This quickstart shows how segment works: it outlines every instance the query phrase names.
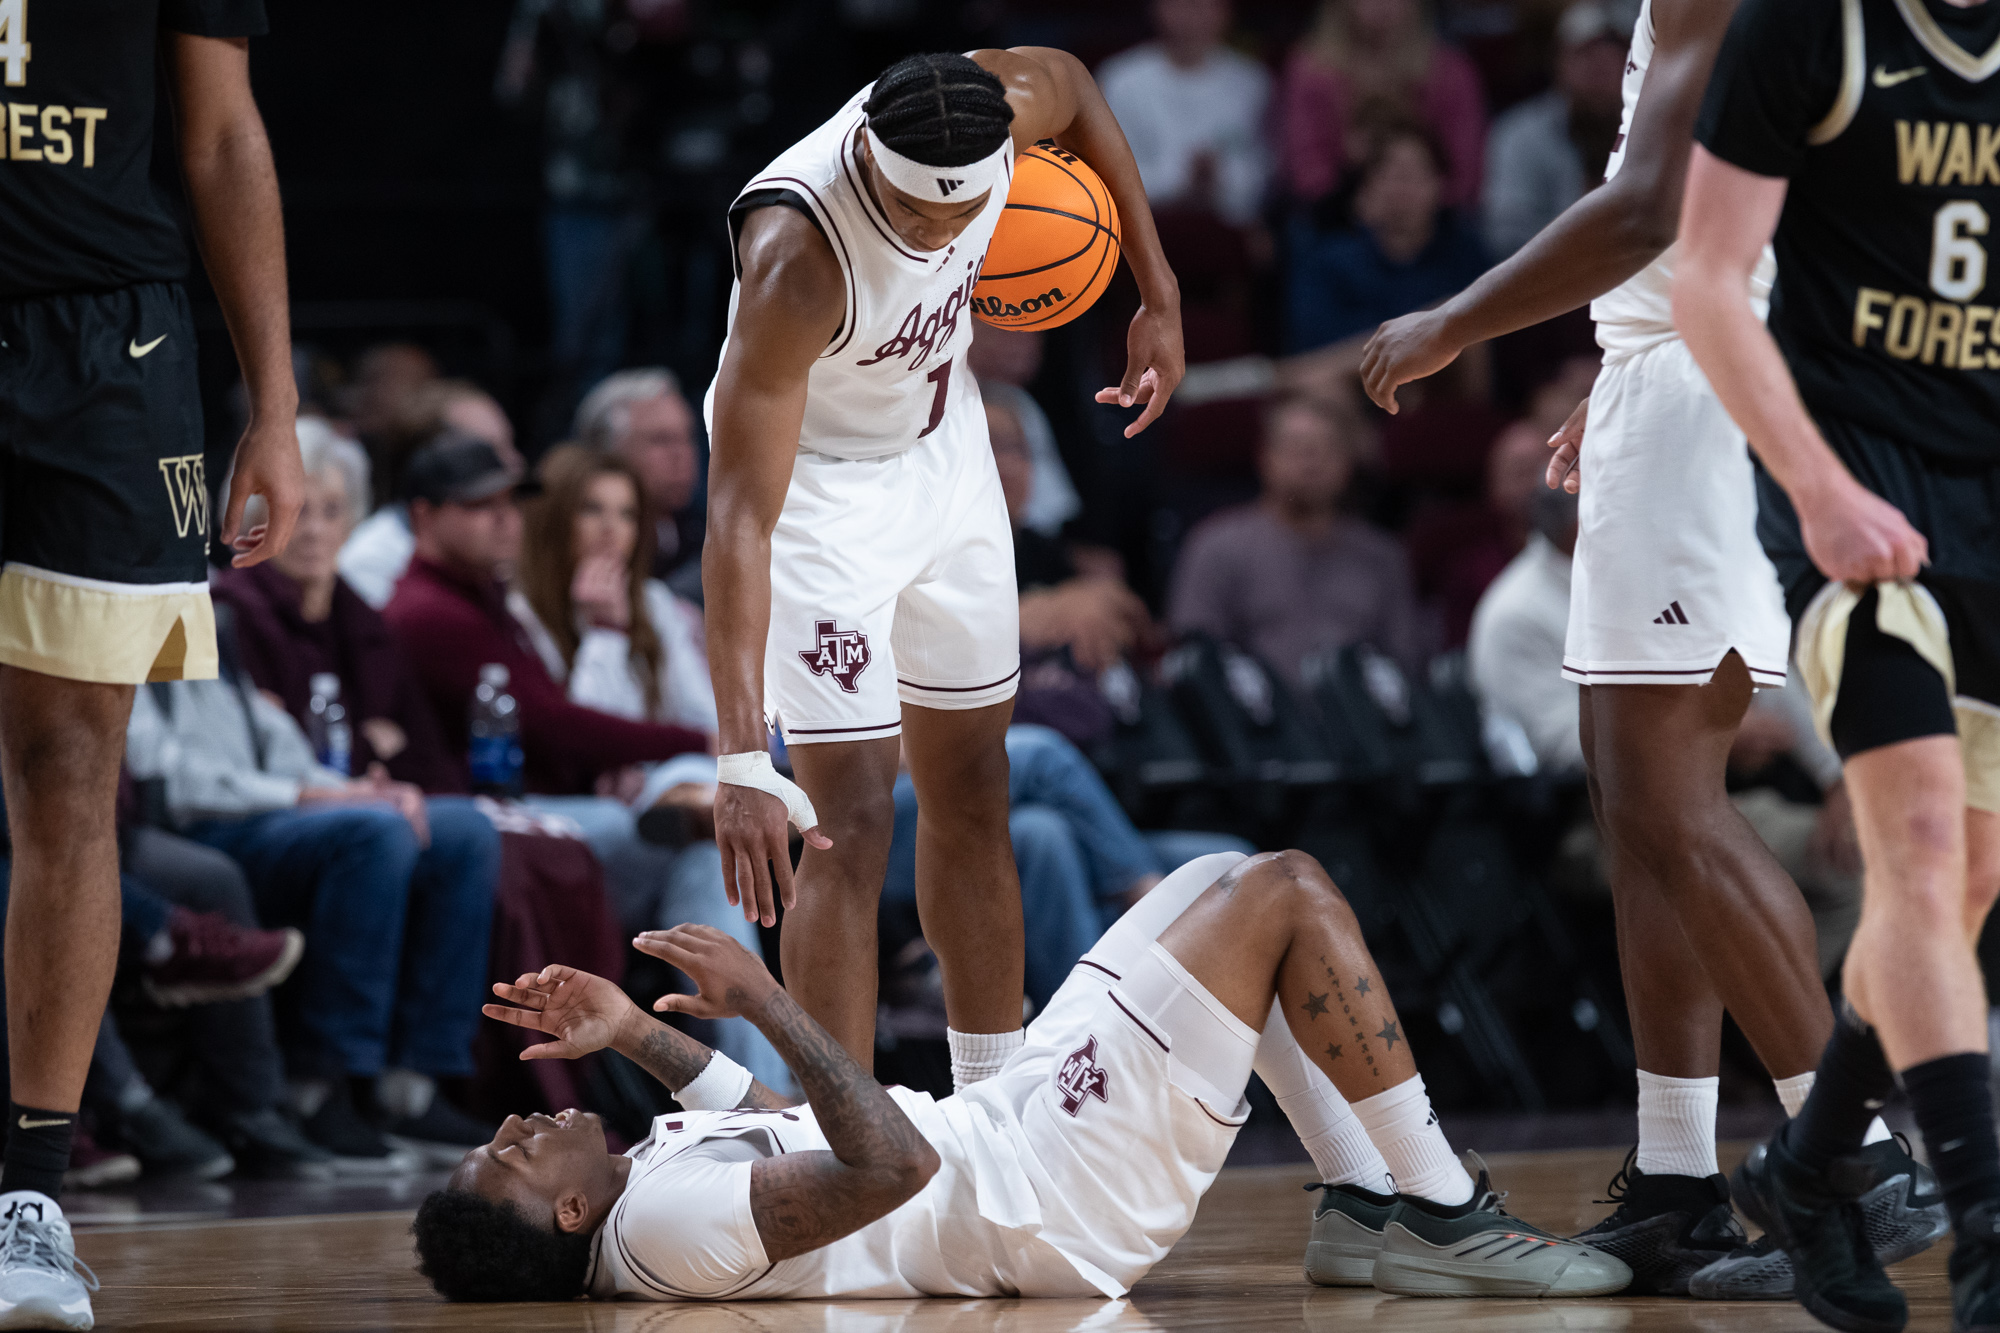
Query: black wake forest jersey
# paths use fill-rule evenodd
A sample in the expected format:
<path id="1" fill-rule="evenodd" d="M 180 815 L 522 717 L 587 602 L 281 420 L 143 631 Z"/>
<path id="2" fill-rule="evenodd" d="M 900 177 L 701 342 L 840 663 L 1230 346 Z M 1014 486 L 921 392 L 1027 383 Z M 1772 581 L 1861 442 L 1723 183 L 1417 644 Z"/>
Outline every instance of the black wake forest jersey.
<path id="1" fill-rule="evenodd" d="M 160 49 L 168 32 L 214 37 L 253 37 L 266 31 L 264 0 L 0 0 L 0 300 L 114 289 L 137 283 L 180 280 L 187 269 L 186 244 L 150 176 Z"/>
<path id="2" fill-rule="evenodd" d="M 1903 441 L 1935 457 L 1986 463 L 2000 461 L 2000 261 L 2000 150 L 2000 0 L 1961 10 L 1937 0 L 1743 0 L 1724 43 L 1697 123 L 1696 137 L 1713 155 L 1755 174 L 1790 179 L 1774 243 L 1778 269 L 1768 320 L 1809 409 Z"/>

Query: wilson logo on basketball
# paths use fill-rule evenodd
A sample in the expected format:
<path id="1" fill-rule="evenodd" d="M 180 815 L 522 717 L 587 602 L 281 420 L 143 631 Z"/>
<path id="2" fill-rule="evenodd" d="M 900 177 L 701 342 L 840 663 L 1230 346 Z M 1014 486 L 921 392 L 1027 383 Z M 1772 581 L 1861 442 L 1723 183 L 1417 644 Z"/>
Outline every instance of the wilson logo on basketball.
<path id="1" fill-rule="evenodd" d="M 1018 304 L 1004 303 L 996 298 L 989 299 L 975 296 L 970 303 L 974 313 L 989 319 L 1013 318 L 1057 307 L 1067 298 L 1058 286 L 1040 295 L 1026 298 Z"/>
<path id="2" fill-rule="evenodd" d="M 1087 1098 L 1092 1097 L 1108 1103 L 1108 1072 L 1096 1063 L 1097 1038 L 1093 1035 L 1079 1048 L 1069 1054 L 1058 1072 L 1056 1081 L 1063 1108 L 1072 1117 L 1076 1116 Z"/>
<path id="3" fill-rule="evenodd" d="M 872 660 L 867 637 L 863 632 L 839 630 L 834 620 L 816 621 L 816 645 L 812 649 L 800 651 L 799 655 L 813 675 L 831 677 L 845 693 L 857 693 L 857 679 Z"/>

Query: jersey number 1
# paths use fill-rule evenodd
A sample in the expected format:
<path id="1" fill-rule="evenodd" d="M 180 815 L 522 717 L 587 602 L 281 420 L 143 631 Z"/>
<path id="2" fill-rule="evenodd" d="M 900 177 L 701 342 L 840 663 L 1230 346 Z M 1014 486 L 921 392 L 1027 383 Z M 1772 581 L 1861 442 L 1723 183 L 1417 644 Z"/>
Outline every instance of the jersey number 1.
<path id="1" fill-rule="evenodd" d="M 7 86 L 16 87 L 26 85 L 26 64 L 31 57 L 31 48 L 26 38 L 25 23 L 27 0 L 0 0 L 0 61 L 5 63 L 4 81 Z"/>
<path id="2" fill-rule="evenodd" d="M 919 434 L 917 438 L 921 439 L 937 429 L 945 414 L 952 363 L 949 359 L 925 377 L 936 386 L 934 399 L 926 426 Z M 1 4 L 9 0 L 0 0 Z"/>

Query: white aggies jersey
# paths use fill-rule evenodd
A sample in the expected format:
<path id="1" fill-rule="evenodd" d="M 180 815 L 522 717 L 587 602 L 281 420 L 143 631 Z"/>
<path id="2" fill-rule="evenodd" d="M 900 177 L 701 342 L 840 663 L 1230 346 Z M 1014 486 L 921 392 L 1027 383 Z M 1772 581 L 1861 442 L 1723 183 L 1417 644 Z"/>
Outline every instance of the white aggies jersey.
<path id="1" fill-rule="evenodd" d="M 840 111 L 757 174 L 737 198 L 784 190 L 804 204 L 832 247 L 847 285 L 847 311 L 840 329 L 810 372 L 800 448 L 834 458 L 860 460 L 899 454 L 933 433 L 952 412 L 981 410 L 962 359 L 972 340 L 970 300 L 990 239 L 1004 208 L 1013 165 L 966 230 L 942 252 L 913 251 L 898 237 L 866 187 L 858 142 L 872 85 L 861 90 Z M 728 308 L 732 330 L 740 295 L 740 273 Z M 712 383 L 704 407 L 712 430 L 715 389 Z"/>
<path id="2" fill-rule="evenodd" d="M 1672 323 L 1671 290 L 1677 242 L 1619 287 L 1593 301 L 1590 314 L 1597 323 L 1597 341 L 1614 361 L 1679 336 Z M 1612 179 L 1622 167 L 1637 106 L 1656 44 L 1651 0 L 1644 0 L 1634 29 L 1622 84 L 1623 110 L 1620 131 L 1607 164 L 1606 181 Z M 1749 296 L 1760 321 L 1765 318 L 1775 267 L 1774 253 L 1767 244 L 1751 282 Z"/>

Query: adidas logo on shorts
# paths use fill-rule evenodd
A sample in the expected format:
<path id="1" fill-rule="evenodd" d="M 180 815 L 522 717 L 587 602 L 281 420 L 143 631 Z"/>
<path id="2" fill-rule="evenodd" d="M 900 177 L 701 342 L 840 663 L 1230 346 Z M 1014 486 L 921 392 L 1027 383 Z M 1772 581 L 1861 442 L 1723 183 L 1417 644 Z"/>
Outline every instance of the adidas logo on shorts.
<path id="1" fill-rule="evenodd" d="M 1670 603 L 1669 607 L 1658 616 L 1653 619 L 1652 623 L 1656 624 L 1677 625 L 1687 625 L 1689 621 L 1677 600 Z"/>

